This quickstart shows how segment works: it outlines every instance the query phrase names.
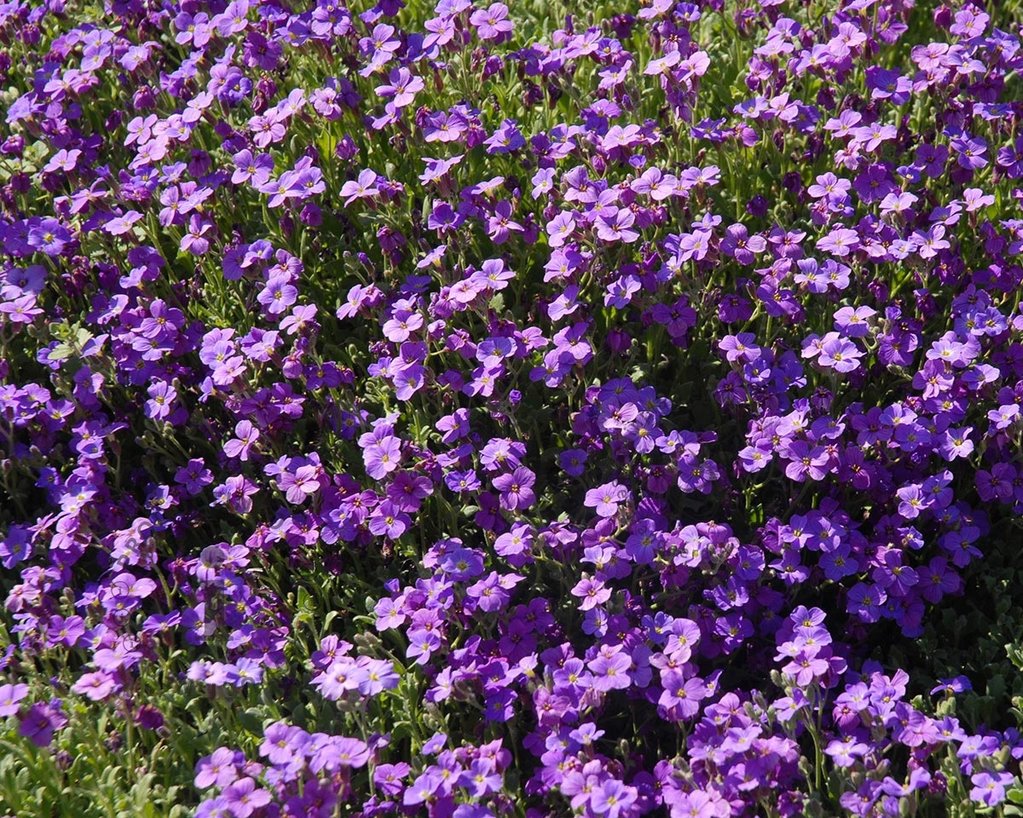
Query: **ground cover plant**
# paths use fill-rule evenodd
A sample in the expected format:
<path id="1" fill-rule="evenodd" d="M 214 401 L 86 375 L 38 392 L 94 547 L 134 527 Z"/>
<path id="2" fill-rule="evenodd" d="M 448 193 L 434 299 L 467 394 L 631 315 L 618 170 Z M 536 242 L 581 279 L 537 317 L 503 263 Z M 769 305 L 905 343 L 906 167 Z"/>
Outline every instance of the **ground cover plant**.
<path id="1" fill-rule="evenodd" d="M 0 816 L 428 816 L 436 818 L 1023 815 L 1023 700 L 1023 452 L 1023 184 L 1023 14 L 1017 2 L 890 0 L 523 0 L 517 3 L 139 0 L 0 2 Z"/>

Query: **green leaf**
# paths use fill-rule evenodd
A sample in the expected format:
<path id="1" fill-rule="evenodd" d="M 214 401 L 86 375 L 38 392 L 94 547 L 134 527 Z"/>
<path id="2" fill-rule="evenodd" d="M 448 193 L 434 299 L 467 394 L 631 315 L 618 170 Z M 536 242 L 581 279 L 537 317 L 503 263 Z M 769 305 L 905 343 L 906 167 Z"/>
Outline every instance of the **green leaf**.
<path id="1" fill-rule="evenodd" d="M 65 343 L 60 343 L 50 352 L 49 357 L 50 360 L 59 361 L 69 358 L 75 353 L 72 347 Z"/>
<path id="2" fill-rule="evenodd" d="M 263 725 L 259 710 L 255 708 L 248 708 L 238 714 L 238 721 L 241 726 L 254 735 L 258 736 L 262 736 L 263 732 Z"/>

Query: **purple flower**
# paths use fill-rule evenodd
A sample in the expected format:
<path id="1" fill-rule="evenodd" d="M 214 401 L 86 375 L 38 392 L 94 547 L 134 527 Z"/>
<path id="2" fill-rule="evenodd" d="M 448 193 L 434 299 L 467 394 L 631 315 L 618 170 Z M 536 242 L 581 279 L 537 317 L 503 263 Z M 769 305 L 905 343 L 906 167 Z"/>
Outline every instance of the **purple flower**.
<path id="1" fill-rule="evenodd" d="M 692 792 L 676 792 L 672 797 L 672 814 L 677 814 L 686 818 L 717 818 L 724 813 L 720 807 L 729 808 L 719 797 L 715 798 L 716 793 L 696 790 Z"/>
<path id="2" fill-rule="evenodd" d="M 508 18 L 508 7 L 502 3 L 495 3 L 484 9 L 479 9 L 473 12 L 470 18 L 470 24 L 475 27 L 481 40 L 495 40 L 499 41 L 507 37 L 513 29 L 513 23 Z"/>
<path id="3" fill-rule="evenodd" d="M 514 120 L 506 119 L 484 143 L 489 154 L 502 154 L 511 153 L 524 147 L 526 143 Z M 499 6 L 503 9 L 503 4 L 496 4 L 490 8 Z M 478 14 L 487 12 L 475 12 Z"/>
<path id="4" fill-rule="evenodd" d="M 364 677 L 358 685 L 359 692 L 366 696 L 374 696 L 386 690 L 392 690 L 398 687 L 400 678 L 390 661 L 370 659 L 366 662 L 363 668 L 364 672 Z"/>
<path id="5" fill-rule="evenodd" d="M 561 212 L 548 223 L 546 229 L 548 236 L 548 243 L 553 248 L 562 247 L 571 236 L 576 228 L 576 222 L 571 212 Z"/>
<path id="6" fill-rule="evenodd" d="M 829 333 L 822 342 L 820 353 L 816 359 L 821 366 L 832 368 L 841 373 L 847 373 L 859 368 L 859 359 L 864 354 L 850 339 L 839 337 L 834 333 Z"/>
<path id="7" fill-rule="evenodd" d="M 351 738 L 339 738 L 332 750 L 337 759 L 340 767 L 358 769 L 364 767 L 368 762 L 372 754 L 366 743 L 359 739 Z"/>
<path id="8" fill-rule="evenodd" d="M 27 697 L 29 692 L 29 688 L 26 684 L 5 684 L 0 687 L 0 718 L 11 716 L 17 713 L 19 703 Z"/>
<path id="9" fill-rule="evenodd" d="M 735 258 L 741 264 L 748 265 L 754 263 L 755 255 L 764 252 L 767 246 L 765 239 L 758 235 L 751 236 L 745 226 L 741 224 L 733 224 L 726 229 L 724 237 L 721 242 L 720 248 L 725 254 Z"/>
<path id="10" fill-rule="evenodd" d="M 193 255 L 204 255 L 210 248 L 209 236 L 215 228 L 211 221 L 196 214 L 192 214 L 189 219 L 186 231 L 180 242 L 180 249 Z"/>
<path id="11" fill-rule="evenodd" d="M 175 481 L 183 486 L 188 493 L 193 495 L 201 493 L 204 488 L 213 482 L 213 473 L 205 467 L 205 461 L 200 458 L 194 458 L 189 461 L 187 465 L 178 470 L 175 476 Z"/>
<path id="12" fill-rule="evenodd" d="M 870 745 L 862 741 L 855 735 L 849 735 L 839 739 L 832 740 L 823 750 L 839 768 L 850 768 L 869 752 Z"/>
<path id="13" fill-rule="evenodd" d="M 808 441 L 798 440 L 788 442 L 781 452 L 788 461 L 784 472 L 788 478 L 801 483 L 808 477 L 812 480 L 819 481 L 824 479 L 827 473 L 826 467 L 830 459 L 824 447 L 811 445 Z"/>
<path id="14" fill-rule="evenodd" d="M 345 694 L 356 690 L 369 679 L 364 668 L 359 667 L 354 660 L 346 657 L 339 657 L 320 673 L 312 678 L 312 683 L 325 698 L 335 700 L 342 698 Z"/>
<path id="15" fill-rule="evenodd" d="M 391 69 L 387 84 L 378 86 L 376 90 L 381 97 L 389 97 L 394 107 L 398 109 L 411 105 L 414 101 L 416 93 L 424 89 L 424 83 L 422 79 L 413 75 L 405 68 Z M 363 184 L 361 175 L 358 183 Z M 342 195 L 352 195 L 346 194 L 342 190 Z"/>
<path id="16" fill-rule="evenodd" d="M 260 755 L 266 758 L 273 764 L 287 764 L 301 748 L 303 731 L 284 722 L 275 722 L 264 729 L 264 739 L 259 749 Z"/>
<path id="17" fill-rule="evenodd" d="M 238 768 L 244 757 L 242 753 L 222 747 L 215 750 L 213 754 L 200 760 L 196 766 L 195 787 L 201 790 L 215 786 L 222 789 L 226 788 L 238 778 Z"/>
<path id="18" fill-rule="evenodd" d="M 580 610 L 585 611 L 607 602 L 611 596 L 611 589 L 607 588 L 603 582 L 597 579 L 583 578 L 572 588 L 571 593 L 581 599 Z"/>
<path id="19" fill-rule="evenodd" d="M 970 797 L 973 801 L 992 808 L 1003 802 L 1006 796 L 1006 788 L 1014 781 L 1014 776 L 1008 772 L 991 772 L 983 771 L 972 775 L 971 780 L 973 786 L 970 792 Z"/>
<path id="20" fill-rule="evenodd" d="M 816 246 L 818 250 L 829 253 L 834 256 L 843 257 L 848 255 L 860 245 L 859 237 L 856 231 L 845 228 L 835 228 L 817 242 Z"/>
<path id="21" fill-rule="evenodd" d="M 360 172 L 356 180 L 345 182 L 340 191 L 340 195 L 345 197 L 345 205 L 349 206 L 359 198 L 372 198 L 380 194 L 380 189 L 377 183 L 379 178 L 376 173 L 368 169 Z"/>
<path id="22" fill-rule="evenodd" d="M 616 242 L 633 243 L 639 238 L 639 233 L 631 229 L 636 220 L 632 211 L 626 208 L 611 208 L 612 212 L 599 216 L 596 222 L 597 228 L 597 234 L 600 239 L 607 242 Z"/>
<path id="23" fill-rule="evenodd" d="M 289 278 L 284 276 L 277 276 L 269 280 L 257 296 L 257 301 L 264 306 L 269 315 L 278 315 L 284 312 L 297 301 L 298 289 L 291 283 Z"/>
<path id="24" fill-rule="evenodd" d="M 934 695 L 940 692 L 949 691 L 955 693 L 961 693 L 967 691 L 972 690 L 972 684 L 966 676 L 959 676 L 949 679 L 939 679 L 939 685 L 930 690 L 930 694 Z"/>
<path id="25" fill-rule="evenodd" d="M 860 582 L 851 588 L 848 593 L 847 608 L 850 612 L 857 613 L 864 622 L 876 622 L 880 617 L 881 607 L 888 597 L 883 590 L 867 583 Z"/>
<path id="26" fill-rule="evenodd" d="M 984 139 L 963 133 L 952 138 L 950 144 L 959 165 L 967 170 L 975 170 L 985 167 L 989 161 L 986 156 L 987 144 Z"/>
<path id="27" fill-rule="evenodd" d="M 238 818 L 248 818 L 258 809 L 270 803 L 272 799 L 270 792 L 258 786 L 257 782 L 249 777 L 243 777 L 230 784 L 224 791 L 222 796 L 232 814 Z"/>
<path id="28" fill-rule="evenodd" d="M 72 687 L 73 691 L 94 701 L 101 701 L 108 698 L 119 689 L 120 685 L 111 674 L 103 671 L 97 671 L 83 674 Z"/>
<path id="29" fill-rule="evenodd" d="M 592 689 L 604 692 L 609 692 L 616 689 L 624 689 L 630 687 L 632 682 L 629 672 L 632 667 L 633 663 L 628 654 L 620 650 L 609 655 L 603 652 L 599 653 L 596 658 L 589 663 L 588 667 L 592 675 Z"/>
<path id="30" fill-rule="evenodd" d="M 54 257 L 60 255 L 73 238 L 70 231 L 54 218 L 44 218 L 28 231 L 28 244 L 34 249 L 48 256 Z"/>
<path id="31" fill-rule="evenodd" d="M 43 748 L 49 746 L 56 731 L 62 729 L 68 722 L 68 718 L 64 715 L 62 703 L 59 699 L 53 699 L 49 702 L 39 702 L 32 705 L 24 712 L 19 714 L 19 734 L 33 742 L 37 746 Z"/>
<path id="32" fill-rule="evenodd" d="M 10 301 L 0 302 L 0 317 L 13 324 L 31 324 L 39 316 L 43 314 L 43 310 L 37 306 L 37 300 L 35 294 L 29 293 L 15 298 Z"/>
<path id="33" fill-rule="evenodd" d="M 481 798 L 499 791 L 503 783 L 503 776 L 497 771 L 495 763 L 492 759 L 478 759 L 471 764 L 469 768 L 462 773 L 462 786 L 466 787 L 475 798 Z"/>
<path id="34" fill-rule="evenodd" d="M 246 149 L 232 155 L 235 167 L 231 180 L 233 184 L 249 183 L 255 188 L 259 189 L 268 183 L 274 166 L 272 157 L 267 154 L 260 154 L 254 155 L 250 150 Z"/>
<path id="35" fill-rule="evenodd" d="M 376 785 L 386 796 L 393 797 L 400 795 L 404 789 L 404 780 L 412 770 L 406 762 L 400 762 L 396 764 L 380 764 L 375 766 L 373 773 L 373 780 Z"/>
<path id="36" fill-rule="evenodd" d="M 404 792 L 402 803 L 407 807 L 415 806 L 428 801 L 441 786 L 442 780 L 440 772 L 431 767 L 418 776 L 414 782 Z"/>
<path id="37" fill-rule="evenodd" d="M 149 387 L 148 391 L 149 399 L 145 405 L 146 415 L 152 419 L 163 420 L 170 416 L 175 401 L 178 394 L 172 385 L 164 381 L 158 381 Z"/>
<path id="38" fill-rule="evenodd" d="M 363 457 L 367 475 L 376 480 L 381 479 L 399 467 L 401 459 L 401 442 L 398 438 L 391 436 L 386 436 L 381 439 L 370 443 L 363 451 Z"/>
<path id="39" fill-rule="evenodd" d="M 593 508 L 598 515 L 605 518 L 614 517 L 617 513 L 621 504 L 629 502 L 631 498 L 629 491 L 616 480 L 596 488 L 588 490 L 585 497 L 584 505 L 589 508 Z"/>
<path id="40" fill-rule="evenodd" d="M 529 508 L 534 502 L 536 498 L 532 488 L 535 482 L 535 474 L 527 468 L 520 466 L 509 473 L 498 476 L 493 481 L 494 488 L 500 492 L 500 499 L 501 507 L 510 510 L 524 510 Z"/>
<path id="41" fill-rule="evenodd" d="M 250 421 L 242 420 L 235 425 L 235 437 L 224 444 L 224 452 L 228 457 L 241 459 L 243 462 L 248 460 L 253 447 L 260 436 L 259 432 Z"/>
<path id="42" fill-rule="evenodd" d="M 609 779 L 593 792 L 590 799 L 590 806 L 595 814 L 609 818 L 619 818 L 623 813 L 627 813 L 636 801 L 638 796 L 636 789 L 613 779 Z"/>
<path id="43" fill-rule="evenodd" d="M 672 713 L 676 713 L 678 718 L 689 719 L 699 713 L 700 703 L 708 694 L 707 688 L 703 680 L 697 677 L 685 679 L 682 673 L 673 669 L 663 674 L 662 679 L 663 692 L 658 700 L 659 705 Z"/>
<path id="44" fill-rule="evenodd" d="M 408 514 L 402 511 L 390 500 L 386 500 L 374 509 L 369 518 L 369 529 L 374 535 L 385 536 L 389 539 L 398 539 L 410 526 L 412 521 Z"/>

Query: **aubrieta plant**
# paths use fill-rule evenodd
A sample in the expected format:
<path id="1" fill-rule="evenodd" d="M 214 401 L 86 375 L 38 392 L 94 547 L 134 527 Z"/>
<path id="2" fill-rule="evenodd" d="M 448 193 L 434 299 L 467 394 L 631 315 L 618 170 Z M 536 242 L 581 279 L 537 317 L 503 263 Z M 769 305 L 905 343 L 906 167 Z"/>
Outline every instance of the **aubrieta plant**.
<path id="1" fill-rule="evenodd" d="M 10 0 L 0 3 L 0 684 L 0 816 L 561 818 L 1023 815 L 1020 676 L 996 676 L 957 643 L 957 611 L 989 608 L 1023 669 L 1019 581 L 983 582 L 989 570 L 1018 579 L 1023 495 L 1023 41 L 1017 0 L 515 0 L 356 0 Z"/>

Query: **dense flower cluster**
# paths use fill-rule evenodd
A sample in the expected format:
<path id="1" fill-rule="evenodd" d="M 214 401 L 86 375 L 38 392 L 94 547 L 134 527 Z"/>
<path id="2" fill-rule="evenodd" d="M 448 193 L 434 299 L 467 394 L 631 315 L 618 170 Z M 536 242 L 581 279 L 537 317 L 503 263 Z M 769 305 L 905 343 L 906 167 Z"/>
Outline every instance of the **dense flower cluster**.
<path id="1" fill-rule="evenodd" d="M 999 806 L 1018 779 L 1023 739 L 1011 724 L 963 725 L 954 712 L 964 676 L 927 686 L 885 660 L 884 642 L 919 637 L 929 613 L 963 591 L 965 575 L 1023 514 L 1023 220 L 1020 26 L 997 2 L 644 0 L 608 14 L 592 3 L 515 4 L 386 0 L 350 8 L 331 0 L 26 2 L 0 4 L 5 113 L 0 158 L 0 560 L 10 641 L 0 661 L 0 719 L 67 767 L 65 736 L 85 713 L 107 713 L 147 753 L 187 724 L 197 758 L 188 797 L 198 816 L 430 815 L 434 818 L 574 814 L 603 818 L 910 814 L 931 803 Z M 151 690 L 180 690 L 179 710 L 156 707 Z M 237 730 L 207 730 L 211 718 L 238 719 Z"/>

